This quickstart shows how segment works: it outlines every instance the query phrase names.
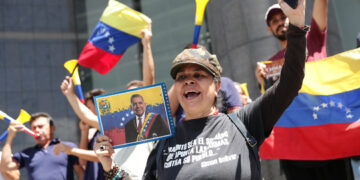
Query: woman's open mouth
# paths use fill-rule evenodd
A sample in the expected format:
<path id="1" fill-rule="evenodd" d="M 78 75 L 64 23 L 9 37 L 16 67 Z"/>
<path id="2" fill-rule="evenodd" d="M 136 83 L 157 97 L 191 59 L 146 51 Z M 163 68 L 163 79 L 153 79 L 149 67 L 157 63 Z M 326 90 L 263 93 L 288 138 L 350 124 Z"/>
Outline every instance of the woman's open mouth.
<path id="1" fill-rule="evenodd" d="M 185 91 L 184 97 L 188 100 L 194 99 L 195 98 L 199 96 L 200 94 L 200 92 L 191 91 L 187 91 L 186 93 Z"/>

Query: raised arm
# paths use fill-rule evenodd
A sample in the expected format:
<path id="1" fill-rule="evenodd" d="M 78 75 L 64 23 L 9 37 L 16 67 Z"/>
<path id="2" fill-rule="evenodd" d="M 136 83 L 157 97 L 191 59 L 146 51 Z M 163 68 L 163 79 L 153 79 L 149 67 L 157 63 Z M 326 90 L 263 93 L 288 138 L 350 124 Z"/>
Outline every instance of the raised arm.
<path id="1" fill-rule="evenodd" d="M 62 91 L 63 95 L 64 94 L 75 113 L 82 121 L 84 121 L 91 126 L 100 130 L 97 117 L 93 112 L 83 104 L 81 102 L 77 96 L 76 95 L 74 89 L 74 85 L 72 79 L 68 76 L 66 76 L 62 83 L 60 87 Z"/>
<path id="2" fill-rule="evenodd" d="M 327 26 L 328 16 L 328 0 L 314 0 L 313 13 L 313 17 L 319 28 L 322 33 L 326 28 Z"/>
<path id="3" fill-rule="evenodd" d="M 1 170 L 3 171 L 7 171 L 16 170 L 19 168 L 16 161 L 12 159 L 12 143 L 14 139 L 16 136 L 17 131 L 19 131 L 21 130 L 23 126 L 20 122 L 16 121 L 11 121 L 9 127 L 9 133 L 4 145 L 2 151 L 0 166 Z"/>
<path id="4" fill-rule="evenodd" d="M 297 95 L 301 87 L 304 76 L 304 70 L 306 54 L 306 37 L 305 39 L 306 31 L 304 30 L 305 16 L 305 0 L 299 0 L 299 4 L 295 10 L 290 8 L 284 1 L 278 1 L 284 13 L 288 16 L 290 23 L 287 38 L 288 38 L 287 49 L 285 55 L 285 61 L 281 72 L 280 79 L 261 96 L 252 103 L 244 107 L 246 113 L 244 122 L 249 126 L 250 131 L 257 128 L 256 124 L 252 124 L 250 116 L 261 117 L 264 130 L 265 136 L 269 135 L 274 125 L 292 101 Z M 257 114 L 260 108 L 261 116 Z"/>
<path id="5" fill-rule="evenodd" d="M 154 62 L 152 53 L 151 44 L 152 34 L 151 23 L 150 23 L 148 28 L 143 30 L 142 33 L 143 57 L 142 67 L 143 81 L 145 86 L 148 85 L 154 84 L 155 83 Z"/>
<path id="6" fill-rule="evenodd" d="M 283 11 L 288 18 L 290 23 L 287 38 L 288 38 L 287 49 L 285 53 L 285 60 L 284 65 L 282 69 L 279 81 L 271 88 L 267 91 L 263 97 L 263 102 L 261 109 L 265 131 L 266 134 L 270 133 L 275 123 L 297 95 L 301 87 L 304 76 L 304 70 L 306 55 L 306 40 L 305 36 L 306 32 L 303 28 L 305 24 L 305 0 L 299 0 L 298 6 L 295 10 L 283 1 L 278 1 Z"/>

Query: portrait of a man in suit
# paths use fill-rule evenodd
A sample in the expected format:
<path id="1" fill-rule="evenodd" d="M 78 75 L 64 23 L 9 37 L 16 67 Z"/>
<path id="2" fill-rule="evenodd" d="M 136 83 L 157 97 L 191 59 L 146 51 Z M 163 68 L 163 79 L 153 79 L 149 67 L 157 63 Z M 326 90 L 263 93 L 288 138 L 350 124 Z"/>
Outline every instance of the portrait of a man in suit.
<path id="1" fill-rule="evenodd" d="M 150 112 L 146 111 L 146 104 L 143 97 L 139 94 L 135 94 L 130 97 L 132 111 L 133 111 L 136 116 L 129 120 L 125 126 L 125 130 L 126 140 L 127 143 L 132 142 L 144 140 L 162 136 L 170 134 L 169 127 L 160 114 Z"/>

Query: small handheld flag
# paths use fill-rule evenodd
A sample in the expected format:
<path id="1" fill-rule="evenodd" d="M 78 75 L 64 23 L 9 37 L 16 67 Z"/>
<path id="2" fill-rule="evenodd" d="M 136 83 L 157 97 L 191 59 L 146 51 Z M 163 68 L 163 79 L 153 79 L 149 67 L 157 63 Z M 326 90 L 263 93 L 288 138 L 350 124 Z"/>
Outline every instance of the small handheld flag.
<path id="1" fill-rule="evenodd" d="M 205 11 L 205 9 L 209 0 L 195 0 L 196 5 L 195 20 L 195 25 L 193 39 L 192 47 L 195 48 L 197 48 L 198 41 L 200 33 L 201 26 L 202 24 Z"/>
<path id="2" fill-rule="evenodd" d="M 23 124 L 29 121 L 30 121 L 31 117 L 25 110 L 21 109 L 20 112 L 20 113 L 16 120 Z M 0 137 L 0 142 L 4 140 L 7 136 L 9 131 L 7 129 Z"/>
<path id="3" fill-rule="evenodd" d="M 79 64 L 86 67 L 91 68 L 103 75 L 109 72 L 121 58 L 125 52 L 127 48 L 139 41 L 141 38 L 141 31 L 149 26 L 151 20 L 145 15 L 132 9 L 121 3 L 115 0 L 109 0 L 108 4 L 87 43 L 82 51 L 78 60 Z"/>
<path id="4" fill-rule="evenodd" d="M 78 97 L 83 104 L 85 104 L 85 102 L 82 90 L 80 78 L 78 70 L 78 61 L 74 59 L 72 60 L 70 60 L 64 63 L 64 67 L 68 70 L 71 76 L 75 86 L 75 91 Z"/>
<path id="5" fill-rule="evenodd" d="M 31 117 L 26 111 L 22 110 L 21 109 L 18 119 L 21 122 L 25 122 L 29 121 Z M 13 121 L 17 121 L 15 120 L 2 111 L 0 111 L 0 119 L 3 120 L 10 122 Z M 40 136 L 36 134 L 25 126 L 23 126 L 23 131 L 31 135 L 36 139 Z"/>

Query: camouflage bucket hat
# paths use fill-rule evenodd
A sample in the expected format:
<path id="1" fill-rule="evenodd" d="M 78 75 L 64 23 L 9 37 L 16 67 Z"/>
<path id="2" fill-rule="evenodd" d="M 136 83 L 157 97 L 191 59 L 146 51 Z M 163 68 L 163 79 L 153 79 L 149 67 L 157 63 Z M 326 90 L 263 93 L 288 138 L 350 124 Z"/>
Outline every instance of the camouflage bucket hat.
<path id="1" fill-rule="evenodd" d="M 195 64 L 199 65 L 205 69 L 211 74 L 215 77 L 219 77 L 220 78 L 222 70 L 222 68 L 220 65 L 216 56 L 209 53 L 208 51 L 199 48 L 197 49 L 186 49 L 181 52 L 173 61 L 172 66 L 170 72 L 170 74 L 174 80 L 176 77 L 176 75 L 182 65 L 189 64 Z"/>

